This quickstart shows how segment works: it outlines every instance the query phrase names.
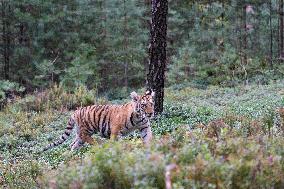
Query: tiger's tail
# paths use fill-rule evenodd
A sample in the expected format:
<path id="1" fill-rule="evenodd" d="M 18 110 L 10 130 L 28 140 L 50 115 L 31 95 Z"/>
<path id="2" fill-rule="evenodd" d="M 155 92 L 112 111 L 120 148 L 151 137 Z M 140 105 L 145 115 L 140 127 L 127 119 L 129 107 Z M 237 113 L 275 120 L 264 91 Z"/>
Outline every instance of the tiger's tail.
<path id="1" fill-rule="evenodd" d="M 68 122 L 64 132 L 60 137 L 60 138 L 52 143 L 51 143 L 44 148 L 43 147 L 43 151 L 46 151 L 63 143 L 64 142 L 65 142 L 72 132 L 73 129 L 75 125 L 75 122 L 73 118 L 71 117 Z"/>

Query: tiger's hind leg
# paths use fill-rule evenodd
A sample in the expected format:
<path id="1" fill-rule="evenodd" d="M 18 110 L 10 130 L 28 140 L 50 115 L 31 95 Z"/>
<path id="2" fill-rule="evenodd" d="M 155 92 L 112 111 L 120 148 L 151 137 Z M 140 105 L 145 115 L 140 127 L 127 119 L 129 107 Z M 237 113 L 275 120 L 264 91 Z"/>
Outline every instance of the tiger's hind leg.
<path id="1" fill-rule="evenodd" d="M 72 151 L 73 150 L 74 150 L 79 148 L 83 146 L 84 143 L 89 143 L 90 145 L 94 145 L 95 143 L 93 139 L 90 135 L 84 134 L 80 134 L 80 135 L 76 137 L 74 141 L 72 142 L 70 146 Z"/>
<path id="2" fill-rule="evenodd" d="M 78 139 L 77 136 L 69 146 L 71 149 L 72 147 L 77 141 Z"/>
<path id="3" fill-rule="evenodd" d="M 89 135 L 85 135 L 82 140 L 85 142 L 89 143 L 90 145 L 94 145 L 95 143 L 94 139 L 90 136 Z"/>
<path id="4" fill-rule="evenodd" d="M 78 149 L 83 146 L 84 142 L 81 138 L 80 135 L 76 134 L 76 136 L 74 140 L 70 145 L 70 147 L 72 151 L 76 149 Z"/>
<path id="5" fill-rule="evenodd" d="M 78 149 L 83 146 L 84 142 L 78 137 L 76 137 L 76 138 L 72 143 L 70 146 L 71 146 L 71 149 L 72 151 Z"/>
<path id="6" fill-rule="evenodd" d="M 94 131 L 91 130 L 91 132 L 89 128 L 88 130 L 88 127 L 84 127 L 84 129 L 82 129 L 79 135 L 83 142 L 85 143 L 85 142 L 91 145 L 97 144 L 96 143 L 96 141 L 91 137 L 94 132 Z"/>

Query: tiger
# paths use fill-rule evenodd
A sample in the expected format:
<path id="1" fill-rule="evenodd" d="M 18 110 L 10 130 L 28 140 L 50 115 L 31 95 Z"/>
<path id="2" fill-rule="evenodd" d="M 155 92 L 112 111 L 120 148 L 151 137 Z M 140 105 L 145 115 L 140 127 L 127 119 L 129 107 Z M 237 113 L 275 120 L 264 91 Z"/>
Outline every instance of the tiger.
<path id="1" fill-rule="evenodd" d="M 119 137 L 125 136 L 132 132 L 136 130 L 140 130 L 140 136 L 144 144 L 148 146 L 153 136 L 150 125 L 150 121 L 154 116 L 154 98 L 155 92 L 151 90 L 147 90 L 143 95 L 139 95 L 134 91 L 130 93 L 131 101 L 125 104 L 119 105 L 110 104 L 106 105 L 93 105 L 79 108 L 71 115 L 63 134 L 56 141 L 51 143 L 42 150 L 45 151 L 57 146 L 61 144 L 66 141 L 71 134 L 74 127 L 76 126 L 76 136 L 74 140 L 70 145 L 71 151 L 72 151 L 81 147 L 86 143 L 94 146 L 95 142 L 91 136 L 94 134 L 99 134 L 101 137 L 113 140 L 115 140 Z"/>

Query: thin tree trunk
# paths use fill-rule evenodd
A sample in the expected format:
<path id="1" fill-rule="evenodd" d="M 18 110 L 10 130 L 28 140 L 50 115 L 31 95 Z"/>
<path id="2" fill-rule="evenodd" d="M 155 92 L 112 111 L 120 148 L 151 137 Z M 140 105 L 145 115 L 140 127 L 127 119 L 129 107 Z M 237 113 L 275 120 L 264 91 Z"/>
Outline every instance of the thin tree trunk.
<path id="1" fill-rule="evenodd" d="M 4 76 L 3 77 L 3 78 L 0 79 L 4 79 L 6 74 L 5 73 L 5 66 L 6 68 L 5 62 L 6 64 L 5 59 L 5 35 L 6 31 L 5 18 L 5 7 L 4 0 L 2 0 L 1 3 L 1 13 L 2 29 L 1 42 L 3 43 L 2 50 L 1 49 L 1 54 L 3 61 L 3 67 L 1 71 L 2 72 L 4 73 L 0 75 Z"/>
<path id="2" fill-rule="evenodd" d="M 128 47 L 128 41 L 127 34 L 128 36 L 127 20 L 126 2 L 126 0 L 123 1 L 124 5 L 123 3 L 124 11 L 124 51 L 126 54 Z M 127 92 L 128 88 L 128 59 L 125 57 L 127 57 L 125 54 L 124 62 L 125 60 L 124 65 L 124 85 L 126 89 Z"/>
<path id="3" fill-rule="evenodd" d="M 270 0 L 269 6 L 270 10 L 269 22 L 270 26 L 270 67 L 273 68 L 273 35 L 272 20 L 272 0 Z"/>
<path id="4" fill-rule="evenodd" d="M 244 29 L 243 40 L 243 61 L 244 65 L 247 65 L 247 45 L 248 47 L 247 42 L 247 14 L 246 9 L 247 5 L 245 4 L 243 4 L 243 25 Z"/>
<path id="5" fill-rule="evenodd" d="M 9 80 L 9 76 L 10 52 L 10 46 L 11 42 L 10 35 L 11 35 L 9 29 L 10 31 L 9 20 L 8 16 L 6 13 L 7 5 L 10 11 L 10 6 L 8 5 L 2 0 L 2 36 L 3 46 L 4 44 L 3 50 L 4 68 L 4 79 Z"/>
<path id="6" fill-rule="evenodd" d="M 149 59 L 150 57 L 149 66 L 149 70 L 147 76 L 147 87 L 155 91 L 155 114 L 161 113 L 163 110 L 164 86 L 164 82 L 167 57 L 166 55 L 167 39 L 167 22 L 168 4 L 168 0 L 152 0 L 152 8 L 151 31 L 150 29 L 151 36 L 149 52 Z"/>
<path id="7" fill-rule="evenodd" d="M 280 28 L 280 32 L 279 30 L 280 34 L 280 56 L 279 56 L 282 62 L 283 58 L 284 54 L 283 55 L 284 51 L 283 53 L 284 46 L 283 35 L 284 24 L 283 11 L 283 0 L 280 0 L 279 7 L 279 14 Z"/>
<path id="8" fill-rule="evenodd" d="M 19 30 L 19 43 L 21 46 L 24 40 L 24 24 L 22 23 L 20 23 Z"/>
<path id="9" fill-rule="evenodd" d="M 237 49 L 240 57 L 239 56 L 241 64 L 243 64 L 243 54 L 242 50 L 243 44 L 243 36 L 242 38 L 243 34 L 242 17 L 242 3 L 241 1 L 237 1 L 236 8 L 236 10 L 235 10 L 238 16 L 234 19 L 236 19 L 237 27 L 237 31 L 239 31 L 238 40 L 237 38 L 236 45 Z"/>
<path id="10" fill-rule="evenodd" d="M 97 0 L 100 13 L 99 20 L 97 24 L 99 28 L 98 33 L 99 33 L 99 37 L 98 42 L 99 43 L 98 48 L 98 52 L 104 54 L 106 53 L 108 48 L 107 43 L 107 34 L 108 36 L 107 29 L 107 23 L 106 2 L 102 0 L 99 1 L 98 2 Z M 110 64 L 107 64 L 101 68 L 100 73 L 100 77 L 103 78 L 101 83 L 100 86 L 115 86 L 118 84 L 114 83 L 118 80 L 113 79 L 109 80 L 107 79 L 107 75 L 111 73 L 108 73 L 110 69 Z M 108 61 L 107 59 L 106 62 Z M 112 76 L 112 71 L 111 74 Z"/>
<path id="11" fill-rule="evenodd" d="M 279 18 L 277 20 L 277 54 L 279 58 L 280 56 L 280 15 Z M 279 7 L 278 8 L 278 15 L 279 13 Z M 279 5 L 279 1 L 278 4 Z"/>
<path id="12" fill-rule="evenodd" d="M 221 15 L 222 21 L 221 20 L 222 24 L 221 22 L 222 34 L 221 40 L 220 42 L 221 52 L 224 52 L 225 48 L 225 45 L 224 40 L 225 42 L 224 35 L 225 37 L 224 32 L 225 32 L 224 29 L 225 31 L 224 24 L 225 10 L 224 0 L 222 0 L 222 11 Z"/>
<path id="13" fill-rule="evenodd" d="M 249 36 L 251 36 L 251 49 L 254 53 L 255 54 L 261 54 L 262 52 L 259 47 L 261 46 L 261 35 L 262 37 L 260 30 L 261 23 L 261 19 L 256 19 L 255 23 L 253 25 L 253 33 Z M 256 5 L 254 8 L 256 13 L 260 12 L 259 6 Z"/>

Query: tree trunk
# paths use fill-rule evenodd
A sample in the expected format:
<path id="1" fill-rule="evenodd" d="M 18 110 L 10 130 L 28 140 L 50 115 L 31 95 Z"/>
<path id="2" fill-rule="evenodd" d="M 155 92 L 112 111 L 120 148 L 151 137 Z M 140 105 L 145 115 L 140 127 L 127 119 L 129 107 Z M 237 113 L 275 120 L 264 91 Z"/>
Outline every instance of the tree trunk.
<path id="1" fill-rule="evenodd" d="M 224 35 L 225 37 L 224 31 L 225 33 L 224 29 L 225 30 L 224 26 L 225 10 L 224 0 L 222 0 L 222 7 L 221 20 L 222 18 L 221 23 L 221 27 L 222 35 L 221 39 L 219 43 L 221 52 L 223 53 L 225 49 L 225 45 L 224 40 L 225 42 Z"/>
<path id="2" fill-rule="evenodd" d="M 20 23 L 19 28 L 19 38 L 18 36 L 19 40 L 19 44 L 22 45 L 24 41 L 24 24 L 22 23 Z"/>
<path id="3" fill-rule="evenodd" d="M 272 20 L 272 0 L 270 0 L 269 6 L 270 10 L 269 22 L 270 26 L 270 67 L 273 68 L 273 35 Z"/>
<path id="4" fill-rule="evenodd" d="M 279 18 L 277 20 L 277 56 L 280 57 L 280 15 Z M 279 5 L 278 7 L 278 15 L 279 13 Z"/>
<path id="5" fill-rule="evenodd" d="M 2 28 L 1 35 L 2 33 L 1 38 L 1 42 L 3 45 L 4 46 L 0 46 L 1 48 L 1 54 L 3 61 L 2 60 L 0 63 L 2 64 L 2 61 L 4 65 L 1 65 L 1 75 L 0 79 L 4 79 L 5 77 L 5 45 L 4 47 L 5 41 L 5 29 L 6 31 L 5 24 L 5 8 L 4 1 L 2 0 L 1 3 L 1 27 L 2 25 L 1 30 Z"/>
<path id="6" fill-rule="evenodd" d="M 149 51 L 149 68 L 147 76 L 147 87 L 152 89 L 155 93 L 155 114 L 161 113 L 163 110 L 164 86 L 164 82 L 166 62 L 167 32 L 167 22 L 168 4 L 168 0 L 152 0 L 152 9 L 151 28 L 150 32 L 151 36 Z"/>
<path id="7" fill-rule="evenodd" d="M 11 38 L 9 19 L 9 15 L 6 14 L 6 10 L 8 12 L 10 9 L 10 5 L 9 5 L 3 1 L 1 2 L 2 8 L 2 32 L 3 50 L 4 67 L 3 72 L 4 70 L 4 79 L 9 80 L 10 55 L 10 50 Z M 9 9 L 8 11 L 7 10 L 7 6 Z"/>
<path id="8" fill-rule="evenodd" d="M 124 52 L 127 53 L 128 47 L 128 37 L 127 18 L 126 4 L 126 0 L 123 1 L 124 15 L 124 37 L 123 42 L 124 40 Z M 128 89 L 128 59 L 125 57 L 127 57 L 125 54 L 124 61 L 124 85 L 126 89 L 127 92 Z"/>
<path id="9" fill-rule="evenodd" d="M 284 47 L 283 34 L 284 23 L 283 14 L 283 0 L 280 0 L 279 7 L 279 14 L 280 28 L 280 32 L 279 30 L 280 34 L 280 56 L 279 56 L 282 62 L 284 56 L 283 51 Z"/>
<path id="10" fill-rule="evenodd" d="M 247 14 L 246 10 L 247 6 L 246 4 L 243 4 L 243 25 L 244 29 L 243 40 L 243 64 L 246 65 L 247 65 L 247 45 L 248 47 L 247 42 Z"/>

